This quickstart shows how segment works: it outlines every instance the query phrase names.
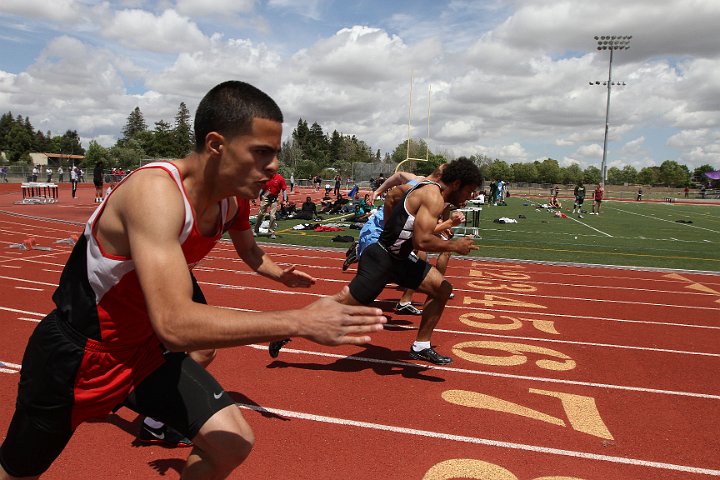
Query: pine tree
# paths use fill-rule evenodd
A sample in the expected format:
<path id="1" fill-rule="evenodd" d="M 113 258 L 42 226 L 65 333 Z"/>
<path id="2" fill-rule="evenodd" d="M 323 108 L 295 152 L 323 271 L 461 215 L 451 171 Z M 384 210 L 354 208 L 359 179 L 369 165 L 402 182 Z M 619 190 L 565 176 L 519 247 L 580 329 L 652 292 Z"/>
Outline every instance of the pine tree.
<path id="1" fill-rule="evenodd" d="M 123 130 L 123 140 L 126 141 L 132 140 L 140 134 L 147 131 L 147 126 L 142 113 L 138 107 L 135 108 L 128 117 L 127 122 Z"/>
<path id="2" fill-rule="evenodd" d="M 187 155 L 194 147 L 195 142 L 193 130 L 191 126 L 190 116 L 190 112 L 184 102 L 181 102 L 179 106 L 178 111 L 175 117 L 175 124 L 173 134 L 176 144 L 176 148 L 174 153 L 174 157 L 181 158 Z"/>

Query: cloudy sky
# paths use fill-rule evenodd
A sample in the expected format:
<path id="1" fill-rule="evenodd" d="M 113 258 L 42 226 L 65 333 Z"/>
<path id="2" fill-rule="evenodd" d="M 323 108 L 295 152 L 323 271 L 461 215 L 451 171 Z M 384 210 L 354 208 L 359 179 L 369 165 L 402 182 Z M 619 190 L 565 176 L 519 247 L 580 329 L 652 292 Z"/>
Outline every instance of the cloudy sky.
<path id="1" fill-rule="evenodd" d="M 325 131 L 356 135 L 376 150 L 390 152 L 407 138 L 409 117 L 413 137 L 427 139 L 432 150 L 452 156 L 482 154 L 514 163 L 554 157 L 562 164 L 601 165 L 607 88 L 589 82 L 608 80 L 609 51 L 597 51 L 596 35 L 632 35 L 630 49 L 614 52 L 613 79 L 627 84 L 611 90 L 608 165 L 644 167 L 670 159 L 695 167 L 705 164 L 720 168 L 720 1 L 716 0 L 378 0 L 141 0 L 110 1 L 78 0 L 1 0 L 0 11 L 0 111 L 29 116 L 35 128 L 61 135 L 67 129 L 77 130 L 86 148 L 91 139 L 109 147 L 117 140 L 130 112 L 139 105 L 150 128 L 160 119 L 172 122 L 181 100 L 193 111 L 206 90 L 223 80 L 238 79 L 250 82 L 273 96 L 286 116 L 285 135 L 289 135 L 300 118 L 321 124 Z"/>

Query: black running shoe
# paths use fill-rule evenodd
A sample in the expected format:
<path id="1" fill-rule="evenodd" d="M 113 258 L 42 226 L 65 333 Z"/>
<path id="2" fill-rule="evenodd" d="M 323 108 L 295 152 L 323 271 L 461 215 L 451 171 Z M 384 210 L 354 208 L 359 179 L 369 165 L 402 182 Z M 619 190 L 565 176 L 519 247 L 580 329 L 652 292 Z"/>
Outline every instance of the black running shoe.
<path id="1" fill-rule="evenodd" d="M 417 360 L 421 360 L 430 362 L 439 365 L 444 365 L 452 363 L 452 358 L 442 355 L 435 351 L 432 347 L 419 351 L 414 351 L 411 346 L 410 353 L 410 358 Z"/>
<path id="2" fill-rule="evenodd" d="M 269 347 L 269 353 L 272 358 L 277 358 L 282 347 L 291 341 L 291 339 L 286 339 L 282 340 L 270 342 Z"/>
<path id="3" fill-rule="evenodd" d="M 160 445 L 171 448 L 182 447 L 192 447 L 193 445 L 192 441 L 172 428 L 165 425 L 159 428 L 153 428 L 144 423 L 143 423 L 139 434 L 136 439 L 139 443 L 148 445 L 153 444 Z"/>
<path id="4" fill-rule="evenodd" d="M 350 253 L 345 260 L 342 266 L 342 271 L 346 271 L 351 264 L 355 263 L 359 260 L 358 259 L 355 253 Z"/>
<path id="5" fill-rule="evenodd" d="M 346 254 L 346 258 L 350 256 L 351 254 L 355 254 L 356 253 L 357 241 L 353 241 L 350 247 L 347 249 Z"/>

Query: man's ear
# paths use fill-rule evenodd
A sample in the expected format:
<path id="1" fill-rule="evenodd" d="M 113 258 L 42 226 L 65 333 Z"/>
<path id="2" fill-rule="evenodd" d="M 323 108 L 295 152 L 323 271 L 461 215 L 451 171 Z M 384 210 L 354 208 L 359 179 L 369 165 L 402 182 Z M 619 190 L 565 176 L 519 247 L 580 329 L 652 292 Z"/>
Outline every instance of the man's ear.
<path id="1" fill-rule="evenodd" d="M 221 155 L 222 151 L 224 147 L 225 140 L 223 136 L 216 132 L 210 132 L 206 135 L 205 142 L 206 150 L 212 155 Z"/>

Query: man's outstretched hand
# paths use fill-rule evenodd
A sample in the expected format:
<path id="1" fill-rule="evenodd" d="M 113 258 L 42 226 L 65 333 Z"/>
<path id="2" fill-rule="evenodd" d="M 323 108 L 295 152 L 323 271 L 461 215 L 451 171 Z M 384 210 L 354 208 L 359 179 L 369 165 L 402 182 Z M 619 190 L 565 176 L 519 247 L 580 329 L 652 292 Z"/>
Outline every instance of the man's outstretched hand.
<path id="1" fill-rule="evenodd" d="M 323 297 L 304 308 L 307 315 L 301 320 L 298 335 L 320 344 L 333 346 L 346 344 L 357 345 L 368 343 L 371 339 L 367 334 L 382 330 L 387 320 L 382 314 L 382 310 L 374 307 L 347 305 L 339 302 L 349 297 L 349 291 L 346 285 L 341 291 L 332 296 Z"/>

